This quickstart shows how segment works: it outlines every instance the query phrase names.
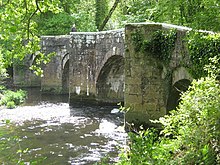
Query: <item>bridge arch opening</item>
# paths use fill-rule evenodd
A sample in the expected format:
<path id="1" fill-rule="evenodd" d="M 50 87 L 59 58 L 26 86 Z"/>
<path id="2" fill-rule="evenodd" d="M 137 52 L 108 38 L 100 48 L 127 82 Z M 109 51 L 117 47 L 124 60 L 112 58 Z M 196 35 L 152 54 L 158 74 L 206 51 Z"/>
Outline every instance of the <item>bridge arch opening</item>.
<path id="1" fill-rule="evenodd" d="M 97 100 L 101 102 L 107 102 L 112 103 L 123 102 L 124 100 L 124 57 L 118 55 L 114 55 L 108 59 L 102 68 L 98 76 L 96 83 L 96 88 Z"/>
<path id="2" fill-rule="evenodd" d="M 69 58 L 64 65 L 63 67 L 62 74 L 62 93 L 64 94 L 68 94 L 69 92 Z"/>
<path id="3" fill-rule="evenodd" d="M 182 79 L 180 80 L 179 80 L 172 85 L 169 95 L 167 105 L 167 111 L 170 112 L 168 111 L 176 109 L 180 102 L 181 93 L 186 91 L 189 87 L 191 83 L 192 82 L 188 79 Z"/>

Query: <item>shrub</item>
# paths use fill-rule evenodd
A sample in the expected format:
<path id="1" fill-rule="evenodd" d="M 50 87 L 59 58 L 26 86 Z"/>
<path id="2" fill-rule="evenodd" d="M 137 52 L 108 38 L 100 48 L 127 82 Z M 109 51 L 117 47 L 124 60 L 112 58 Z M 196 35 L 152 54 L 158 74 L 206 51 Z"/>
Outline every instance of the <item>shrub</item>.
<path id="1" fill-rule="evenodd" d="M 8 104 L 5 106 L 9 109 L 11 109 L 15 108 L 15 105 L 14 101 L 10 101 L 6 103 Z"/>
<path id="2" fill-rule="evenodd" d="M 0 101 L 1 106 L 2 105 L 6 105 L 8 107 L 13 108 L 17 105 L 19 105 L 24 102 L 24 101 L 26 97 L 26 92 L 22 90 L 19 90 L 15 92 L 10 90 L 7 90 L 3 92 L 3 96 Z"/>
<path id="3" fill-rule="evenodd" d="M 216 164 L 220 164 L 220 92 L 220 85 L 215 76 L 209 76 L 211 77 L 202 78 L 198 80 L 194 80 L 188 91 L 182 94 L 181 99 L 182 100 L 176 110 L 171 111 L 171 114 L 160 118 L 159 120 L 154 122 L 161 123 L 163 128 L 159 135 L 159 136 L 153 131 L 149 129 L 145 131 L 139 132 L 139 136 L 132 133 L 129 134 L 131 142 L 130 150 L 128 153 L 121 156 L 121 161 L 117 164 L 133 164 L 137 162 L 137 164 L 203 164 L 209 165 Z"/>
<path id="4" fill-rule="evenodd" d="M 185 164 L 215 164 L 220 163 L 220 157 L 219 153 L 220 147 L 220 124 L 220 87 L 215 78 L 208 77 L 206 78 L 202 78 L 197 81 L 193 81 L 192 85 L 187 92 L 182 95 L 182 100 L 177 110 L 172 112 L 170 116 L 166 116 L 158 121 L 164 125 L 163 135 L 171 135 L 175 138 L 179 145 L 173 155 L 173 159 L 174 159 L 176 163 Z"/>

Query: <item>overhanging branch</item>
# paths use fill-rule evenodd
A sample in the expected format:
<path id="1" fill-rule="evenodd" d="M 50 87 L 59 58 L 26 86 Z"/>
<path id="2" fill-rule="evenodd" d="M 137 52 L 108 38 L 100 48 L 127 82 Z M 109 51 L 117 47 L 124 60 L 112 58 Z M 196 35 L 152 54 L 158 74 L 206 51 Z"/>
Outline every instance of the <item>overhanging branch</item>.
<path id="1" fill-rule="evenodd" d="M 121 0 L 115 0 L 115 1 L 107 16 L 105 18 L 102 24 L 101 25 L 98 30 L 101 31 L 102 31 L 107 23 L 111 17 L 118 4 L 120 1 Z"/>

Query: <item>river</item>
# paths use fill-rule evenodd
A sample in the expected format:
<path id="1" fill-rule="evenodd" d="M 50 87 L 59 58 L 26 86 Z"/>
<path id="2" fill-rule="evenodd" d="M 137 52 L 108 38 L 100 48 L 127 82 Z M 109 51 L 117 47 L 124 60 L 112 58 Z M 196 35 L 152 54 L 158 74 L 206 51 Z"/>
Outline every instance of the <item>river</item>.
<path id="1" fill-rule="evenodd" d="M 1 136 L 0 149 L 0 164 L 25 164 L 60 165 L 71 164 L 76 165 L 101 163 L 103 160 L 110 165 L 118 160 L 118 154 L 121 148 L 125 147 L 127 135 L 122 129 L 123 123 L 123 113 L 113 113 L 117 107 L 111 106 L 99 106 L 77 105 L 69 106 L 68 101 L 68 96 L 42 95 L 39 91 L 39 89 L 28 89 L 28 98 L 25 104 L 14 109 L 0 109 L 0 132 L 5 133 Z M 10 120 L 10 124 L 5 124 L 5 119 Z"/>

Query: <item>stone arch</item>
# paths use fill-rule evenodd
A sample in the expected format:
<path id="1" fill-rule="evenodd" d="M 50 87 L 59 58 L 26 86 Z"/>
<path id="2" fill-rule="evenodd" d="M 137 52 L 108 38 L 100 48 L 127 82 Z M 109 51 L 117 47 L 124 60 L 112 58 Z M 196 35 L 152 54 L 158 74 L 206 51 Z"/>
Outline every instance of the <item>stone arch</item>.
<path id="1" fill-rule="evenodd" d="M 113 55 L 106 61 L 104 65 L 101 69 L 97 78 L 96 83 L 96 90 L 97 100 L 103 102 L 110 102 L 112 103 L 123 102 L 124 98 L 124 57 L 117 55 Z"/>
<path id="2" fill-rule="evenodd" d="M 61 62 L 62 68 L 62 93 L 65 94 L 69 93 L 69 66 L 70 68 L 69 61 L 69 54 L 65 54 L 62 60 L 62 64 Z"/>
<path id="3" fill-rule="evenodd" d="M 33 54 L 32 54 L 26 57 L 30 58 L 26 61 L 29 63 L 25 64 L 29 67 L 33 66 L 34 65 L 39 66 L 39 61 L 36 60 L 40 60 L 41 56 L 37 55 L 41 52 L 37 52 Z M 45 66 L 45 65 L 41 62 L 40 66 L 43 70 Z M 33 74 L 33 71 L 32 72 Z"/>
<path id="4" fill-rule="evenodd" d="M 62 66 L 62 71 L 64 69 L 65 65 L 69 59 L 69 53 L 67 53 L 63 56 L 61 64 Z"/>
<path id="5" fill-rule="evenodd" d="M 192 78 L 188 72 L 184 67 L 179 67 L 181 68 L 177 68 L 173 73 L 172 78 L 172 85 L 170 89 L 167 103 L 167 107 L 168 113 L 171 110 L 176 109 L 180 101 L 181 93 L 186 91 L 190 85 L 192 80 Z"/>
<path id="6" fill-rule="evenodd" d="M 29 67 L 30 66 L 35 65 L 38 58 L 39 58 L 36 54 L 32 54 L 29 56 L 29 60 L 27 60 L 28 62 Z"/>
<path id="7" fill-rule="evenodd" d="M 180 68 L 176 68 L 173 72 L 172 77 L 172 85 L 173 85 L 180 80 L 184 79 L 188 79 L 190 81 L 194 80 L 193 79 L 191 75 L 189 73 L 186 68 L 182 67 L 178 67 Z"/>
<path id="8" fill-rule="evenodd" d="M 62 70 L 62 93 L 65 94 L 69 92 L 69 60 L 67 60 L 65 64 L 63 69 Z"/>
<path id="9" fill-rule="evenodd" d="M 97 73 L 99 74 L 96 74 L 96 82 L 98 78 L 98 77 L 100 74 L 101 70 L 109 59 L 113 56 L 118 56 L 125 57 L 123 56 L 124 54 L 125 53 L 120 51 L 122 50 L 117 47 L 112 47 L 112 49 L 108 51 L 105 55 L 103 60 L 101 62 L 97 69 Z"/>

